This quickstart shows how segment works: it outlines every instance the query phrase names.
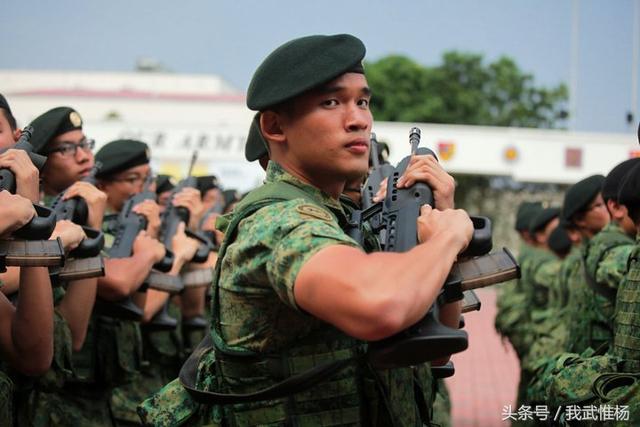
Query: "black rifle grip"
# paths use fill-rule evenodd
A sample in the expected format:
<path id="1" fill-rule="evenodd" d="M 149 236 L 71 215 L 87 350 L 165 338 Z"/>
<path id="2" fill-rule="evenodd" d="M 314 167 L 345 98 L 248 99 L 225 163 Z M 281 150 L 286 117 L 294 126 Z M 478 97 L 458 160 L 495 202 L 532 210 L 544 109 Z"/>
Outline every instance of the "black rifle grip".
<path id="1" fill-rule="evenodd" d="M 169 272 L 173 266 L 175 256 L 174 256 L 173 252 L 168 249 L 166 249 L 165 255 L 163 259 L 154 265 L 153 268 L 164 273 Z"/>
<path id="2" fill-rule="evenodd" d="M 82 240 L 78 247 L 70 252 L 70 257 L 77 258 L 87 258 L 96 256 L 100 254 L 102 249 L 104 246 L 104 234 L 100 231 L 89 227 L 83 226 L 86 236 L 86 238 Z"/>
<path id="3" fill-rule="evenodd" d="M 33 217 L 30 222 L 21 228 L 13 232 L 11 236 L 26 240 L 47 240 L 51 236 L 56 224 L 56 218 L 52 210 L 41 205 L 33 204 L 36 211 L 36 216 Z"/>

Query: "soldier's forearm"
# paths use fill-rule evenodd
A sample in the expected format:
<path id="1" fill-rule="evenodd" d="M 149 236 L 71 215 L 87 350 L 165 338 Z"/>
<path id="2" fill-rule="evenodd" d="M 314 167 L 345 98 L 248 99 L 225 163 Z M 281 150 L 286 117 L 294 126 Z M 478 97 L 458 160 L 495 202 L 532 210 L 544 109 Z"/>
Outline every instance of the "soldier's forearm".
<path id="1" fill-rule="evenodd" d="M 12 324 L 12 339 L 15 347 L 17 360 L 23 365 L 22 372 L 28 375 L 33 375 L 42 373 L 49 367 L 53 353 L 53 302 L 51 285 L 47 268 L 41 267 L 21 268 L 20 277 L 21 289 L 18 303 Z"/>
<path id="2" fill-rule="evenodd" d="M 58 306 L 59 312 L 68 323 L 72 337 L 73 350 L 78 351 L 81 349 L 85 339 L 88 326 L 96 295 L 97 283 L 97 278 L 92 278 L 70 282 L 67 288 L 65 296 Z"/>

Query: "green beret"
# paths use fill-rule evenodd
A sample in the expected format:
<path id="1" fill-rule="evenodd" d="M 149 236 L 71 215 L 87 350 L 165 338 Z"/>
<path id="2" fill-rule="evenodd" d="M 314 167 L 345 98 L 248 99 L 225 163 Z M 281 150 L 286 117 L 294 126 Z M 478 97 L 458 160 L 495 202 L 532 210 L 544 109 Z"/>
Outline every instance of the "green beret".
<path id="1" fill-rule="evenodd" d="M 206 192 L 212 189 L 219 188 L 219 185 L 217 177 L 213 175 L 208 176 L 200 176 L 196 178 L 196 188 L 201 192 L 201 197 L 205 195 Z"/>
<path id="2" fill-rule="evenodd" d="M 567 190 L 564 199 L 562 211 L 562 218 L 569 222 L 575 214 L 586 209 L 591 201 L 601 192 L 602 186 L 605 179 L 604 175 L 593 175 L 576 183 Z"/>
<path id="3" fill-rule="evenodd" d="M 247 93 L 247 106 L 252 110 L 261 111 L 281 103 L 329 81 L 347 72 L 363 72 L 362 63 L 366 50 L 362 41 L 351 35 L 343 34 L 329 36 L 317 35 L 304 37 L 292 40 L 280 46 L 269 55 L 256 70 L 250 83 Z"/>
<path id="4" fill-rule="evenodd" d="M 12 114 L 10 107 L 5 97 L 1 94 L 0 95 L 0 109 L 5 109 L 10 114 Z"/>
<path id="5" fill-rule="evenodd" d="M 44 113 L 33 120 L 30 125 L 34 128 L 32 137 L 30 141 L 36 152 L 40 154 L 45 154 L 45 148 L 49 142 L 58 136 L 67 132 L 75 130 L 82 129 L 83 122 L 81 116 L 73 109 L 69 107 L 56 107 Z"/>
<path id="6" fill-rule="evenodd" d="M 261 132 L 259 123 L 260 113 L 256 113 L 251 123 L 245 147 L 245 158 L 249 161 L 255 161 L 268 154 L 268 145 Z"/>
<path id="7" fill-rule="evenodd" d="M 621 183 L 618 195 L 618 202 L 626 206 L 640 206 L 640 165 L 635 165 L 625 176 Z"/>
<path id="8" fill-rule="evenodd" d="M 516 215 L 515 229 L 518 231 L 527 231 L 532 218 L 541 210 L 543 209 L 541 202 L 522 202 L 518 208 Z"/>
<path id="9" fill-rule="evenodd" d="M 547 244 L 552 251 L 560 256 L 566 255 L 570 250 L 572 246 L 572 242 L 570 239 L 566 229 L 562 226 L 558 226 L 551 232 L 547 241 Z"/>
<path id="10" fill-rule="evenodd" d="M 95 158 L 96 163 L 101 162 L 101 167 L 96 176 L 98 178 L 103 178 L 111 176 L 117 173 L 140 165 L 147 164 L 150 162 L 150 152 L 148 146 L 143 142 L 135 140 L 124 139 L 112 141 L 106 144 L 96 153 Z"/>
<path id="11" fill-rule="evenodd" d="M 539 211 L 533 216 L 530 223 L 529 228 L 530 233 L 534 233 L 539 231 L 543 229 L 548 223 L 559 216 L 560 212 L 560 208 L 556 207 L 552 207 L 550 208 L 546 208 Z"/>
<path id="12" fill-rule="evenodd" d="M 610 199 L 617 200 L 620 184 L 627 173 L 636 165 L 640 163 L 640 158 L 632 158 L 622 162 L 613 168 L 605 178 L 602 189 L 602 196 L 605 202 Z"/>
<path id="13" fill-rule="evenodd" d="M 172 190 L 175 186 L 170 175 L 160 174 L 156 177 L 156 194 L 160 194 Z"/>

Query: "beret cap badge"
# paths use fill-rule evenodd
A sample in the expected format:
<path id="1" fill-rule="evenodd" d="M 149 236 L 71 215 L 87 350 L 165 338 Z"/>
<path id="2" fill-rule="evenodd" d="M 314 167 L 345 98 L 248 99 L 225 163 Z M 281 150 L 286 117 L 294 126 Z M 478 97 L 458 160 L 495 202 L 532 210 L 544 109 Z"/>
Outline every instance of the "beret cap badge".
<path id="1" fill-rule="evenodd" d="M 80 127 L 82 124 L 82 120 L 80 116 L 76 111 L 72 111 L 69 115 L 69 120 L 73 126 L 78 127 Z"/>

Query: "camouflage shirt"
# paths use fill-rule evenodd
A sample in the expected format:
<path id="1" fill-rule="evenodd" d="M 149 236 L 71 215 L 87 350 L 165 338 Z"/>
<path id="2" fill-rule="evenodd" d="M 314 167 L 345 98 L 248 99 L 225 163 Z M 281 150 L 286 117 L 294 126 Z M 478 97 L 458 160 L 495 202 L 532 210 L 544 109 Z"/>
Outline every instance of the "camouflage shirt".
<path id="1" fill-rule="evenodd" d="M 327 210 L 322 210 L 302 199 L 281 202 L 264 207 L 240 223 L 236 240 L 228 248 L 222 263 L 219 285 L 220 299 L 220 319 L 222 338 L 231 346 L 239 346 L 257 352 L 273 352 L 291 344 L 300 336 L 317 327 L 320 321 L 308 315 L 299 309 L 294 297 L 294 284 L 301 267 L 316 253 L 327 246 L 340 244 L 357 247 L 356 243 L 342 231 L 335 215 L 344 215 L 339 202 L 329 197 L 316 188 L 302 182 L 287 173 L 274 162 L 270 162 L 266 182 L 285 181 L 305 189 L 325 206 Z M 287 334 L 277 332 L 286 326 Z"/>
<path id="2" fill-rule="evenodd" d="M 630 372 L 638 372 L 640 369 L 640 234 L 636 239 L 636 244 L 630 256 L 629 267 L 628 271 L 617 292 L 614 322 L 614 337 L 613 354 L 626 360 L 626 370 Z"/>
<path id="3" fill-rule="evenodd" d="M 295 301 L 294 288 L 297 276 L 303 265 L 321 249 L 334 245 L 345 245 L 360 249 L 362 248 L 341 229 L 347 217 L 339 202 L 287 173 L 276 163 L 270 162 L 267 171 L 266 184 L 284 182 L 303 191 L 307 197 L 273 203 L 240 220 L 236 238 L 229 244 L 219 266 L 221 275 L 212 293 L 214 304 L 211 329 L 215 340 L 221 337 L 224 347 L 254 352 L 259 357 L 276 358 L 290 375 L 308 370 L 332 356 L 355 350 L 356 354 L 361 345 L 332 326 L 304 312 Z M 416 425 L 418 416 L 414 379 L 429 380 L 428 367 L 421 367 L 380 371 L 377 377 L 381 388 L 360 370 L 353 366 L 305 391 L 298 392 L 285 399 L 224 406 L 227 416 L 239 424 L 264 424 L 288 421 L 291 417 L 334 425 L 356 422 L 363 413 L 378 413 L 378 419 L 383 418 L 381 405 L 387 406 L 391 419 L 380 420 L 381 426 L 397 419 L 398 425 Z M 213 388 L 233 393 L 245 393 L 273 385 L 279 376 L 269 364 L 240 361 L 220 348 L 199 358 L 198 387 L 209 390 Z M 421 398 L 430 402 L 429 391 L 426 387 Z M 386 390 L 385 398 L 378 394 L 379 390 Z M 215 413 L 216 407 L 205 408 Z M 363 412 L 361 404 L 369 407 Z M 228 229 L 221 225 L 223 233 Z"/>

